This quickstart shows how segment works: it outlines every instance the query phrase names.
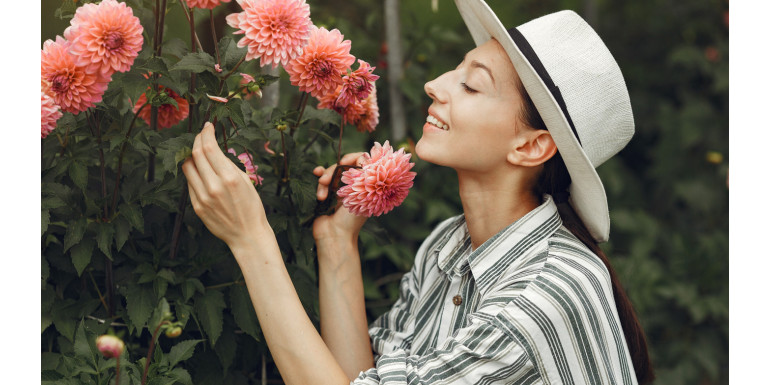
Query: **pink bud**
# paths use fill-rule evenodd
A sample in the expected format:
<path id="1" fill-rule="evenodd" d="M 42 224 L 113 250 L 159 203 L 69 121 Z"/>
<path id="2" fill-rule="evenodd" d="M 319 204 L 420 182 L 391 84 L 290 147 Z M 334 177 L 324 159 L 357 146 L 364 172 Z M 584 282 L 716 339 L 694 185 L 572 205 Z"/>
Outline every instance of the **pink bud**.
<path id="1" fill-rule="evenodd" d="M 96 345 L 98 349 L 106 358 L 110 358 L 119 357 L 122 353 L 125 347 L 124 342 L 116 336 L 110 335 L 103 335 L 98 337 L 96 341 Z"/>
<path id="2" fill-rule="evenodd" d="M 222 71 L 222 70 L 219 64 L 215 64 L 215 68 L 216 72 L 221 73 Z"/>
<path id="3" fill-rule="evenodd" d="M 215 101 L 223 103 L 227 103 L 228 101 L 228 99 L 223 97 L 208 95 L 210 94 L 206 94 L 208 98 L 214 101 Z"/>

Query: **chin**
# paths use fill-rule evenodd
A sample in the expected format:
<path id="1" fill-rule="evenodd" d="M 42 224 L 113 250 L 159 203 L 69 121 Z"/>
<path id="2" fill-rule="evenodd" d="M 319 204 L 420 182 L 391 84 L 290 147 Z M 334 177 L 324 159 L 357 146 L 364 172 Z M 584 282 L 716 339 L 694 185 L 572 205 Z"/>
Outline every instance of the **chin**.
<path id="1" fill-rule="evenodd" d="M 415 146 L 415 153 L 419 159 L 438 165 L 443 166 L 448 166 L 445 161 L 442 161 L 441 156 L 442 152 L 440 148 L 436 148 L 436 146 L 426 142 L 424 135 L 417 143 Z"/>

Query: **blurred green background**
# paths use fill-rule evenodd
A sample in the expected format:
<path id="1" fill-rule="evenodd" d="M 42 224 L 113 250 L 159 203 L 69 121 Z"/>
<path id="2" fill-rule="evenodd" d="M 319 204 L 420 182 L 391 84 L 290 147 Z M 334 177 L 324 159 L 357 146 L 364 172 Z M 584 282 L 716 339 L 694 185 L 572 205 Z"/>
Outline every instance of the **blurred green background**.
<path id="1" fill-rule="evenodd" d="M 602 246 L 618 271 L 646 331 L 659 384 L 723 384 L 728 382 L 728 114 L 728 0 L 518 0 L 487 0 L 508 28 L 559 9 L 572 9 L 584 16 L 602 37 L 620 65 L 628 86 L 636 122 L 636 135 L 626 149 L 598 169 L 608 195 L 612 223 L 611 240 Z M 397 296 L 398 280 L 410 267 L 419 244 L 439 221 L 461 212 L 455 173 L 412 157 L 417 160 L 415 187 L 406 202 L 391 214 L 373 220 L 361 237 L 367 306 L 372 319 L 387 309 Z M 404 74 L 400 84 L 405 106 L 407 136 L 400 144 L 410 146 L 419 139 L 430 100 L 423 92 L 423 83 L 456 66 L 473 44 L 451 0 L 402 0 L 400 8 Z M 383 2 L 371 0 L 309 0 L 314 24 L 339 28 L 353 43 L 353 54 L 377 66 L 381 123 L 373 135 L 348 135 L 344 145 L 350 152 L 366 148 L 374 141 L 392 140 L 388 91 Z M 52 16 L 63 0 L 42 0 L 42 40 L 60 35 L 70 22 Z M 167 38 L 184 37 L 186 25 L 180 8 L 170 1 Z M 218 25 L 223 28 L 223 16 L 240 10 L 235 1 L 217 8 Z M 205 48 L 210 39 L 201 38 Z"/>

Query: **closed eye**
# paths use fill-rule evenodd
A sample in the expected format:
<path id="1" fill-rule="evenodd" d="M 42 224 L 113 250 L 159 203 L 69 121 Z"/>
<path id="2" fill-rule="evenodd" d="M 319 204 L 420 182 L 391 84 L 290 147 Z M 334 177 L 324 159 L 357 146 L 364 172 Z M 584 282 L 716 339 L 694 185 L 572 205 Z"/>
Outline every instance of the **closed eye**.
<path id="1" fill-rule="evenodd" d="M 467 84 L 463 82 L 461 84 L 464 89 L 466 93 L 470 94 L 474 94 L 478 92 L 477 90 L 470 88 Z"/>

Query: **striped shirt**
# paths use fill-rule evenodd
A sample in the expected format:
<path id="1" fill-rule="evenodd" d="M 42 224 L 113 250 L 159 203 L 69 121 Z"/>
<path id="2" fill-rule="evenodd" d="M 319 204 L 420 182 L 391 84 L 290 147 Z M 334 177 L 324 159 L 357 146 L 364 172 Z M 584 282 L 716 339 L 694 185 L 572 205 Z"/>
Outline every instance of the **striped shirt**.
<path id="1" fill-rule="evenodd" d="M 445 220 L 431 233 L 418 250 L 414 266 L 402 279 L 399 298 L 392 308 L 372 323 L 369 330 L 376 366 L 362 373 L 351 384 L 636 384 L 636 378 L 614 301 L 609 275 L 602 261 L 564 227 L 552 198 L 546 195 L 544 203 L 473 250 L 464 215 Z"/>

